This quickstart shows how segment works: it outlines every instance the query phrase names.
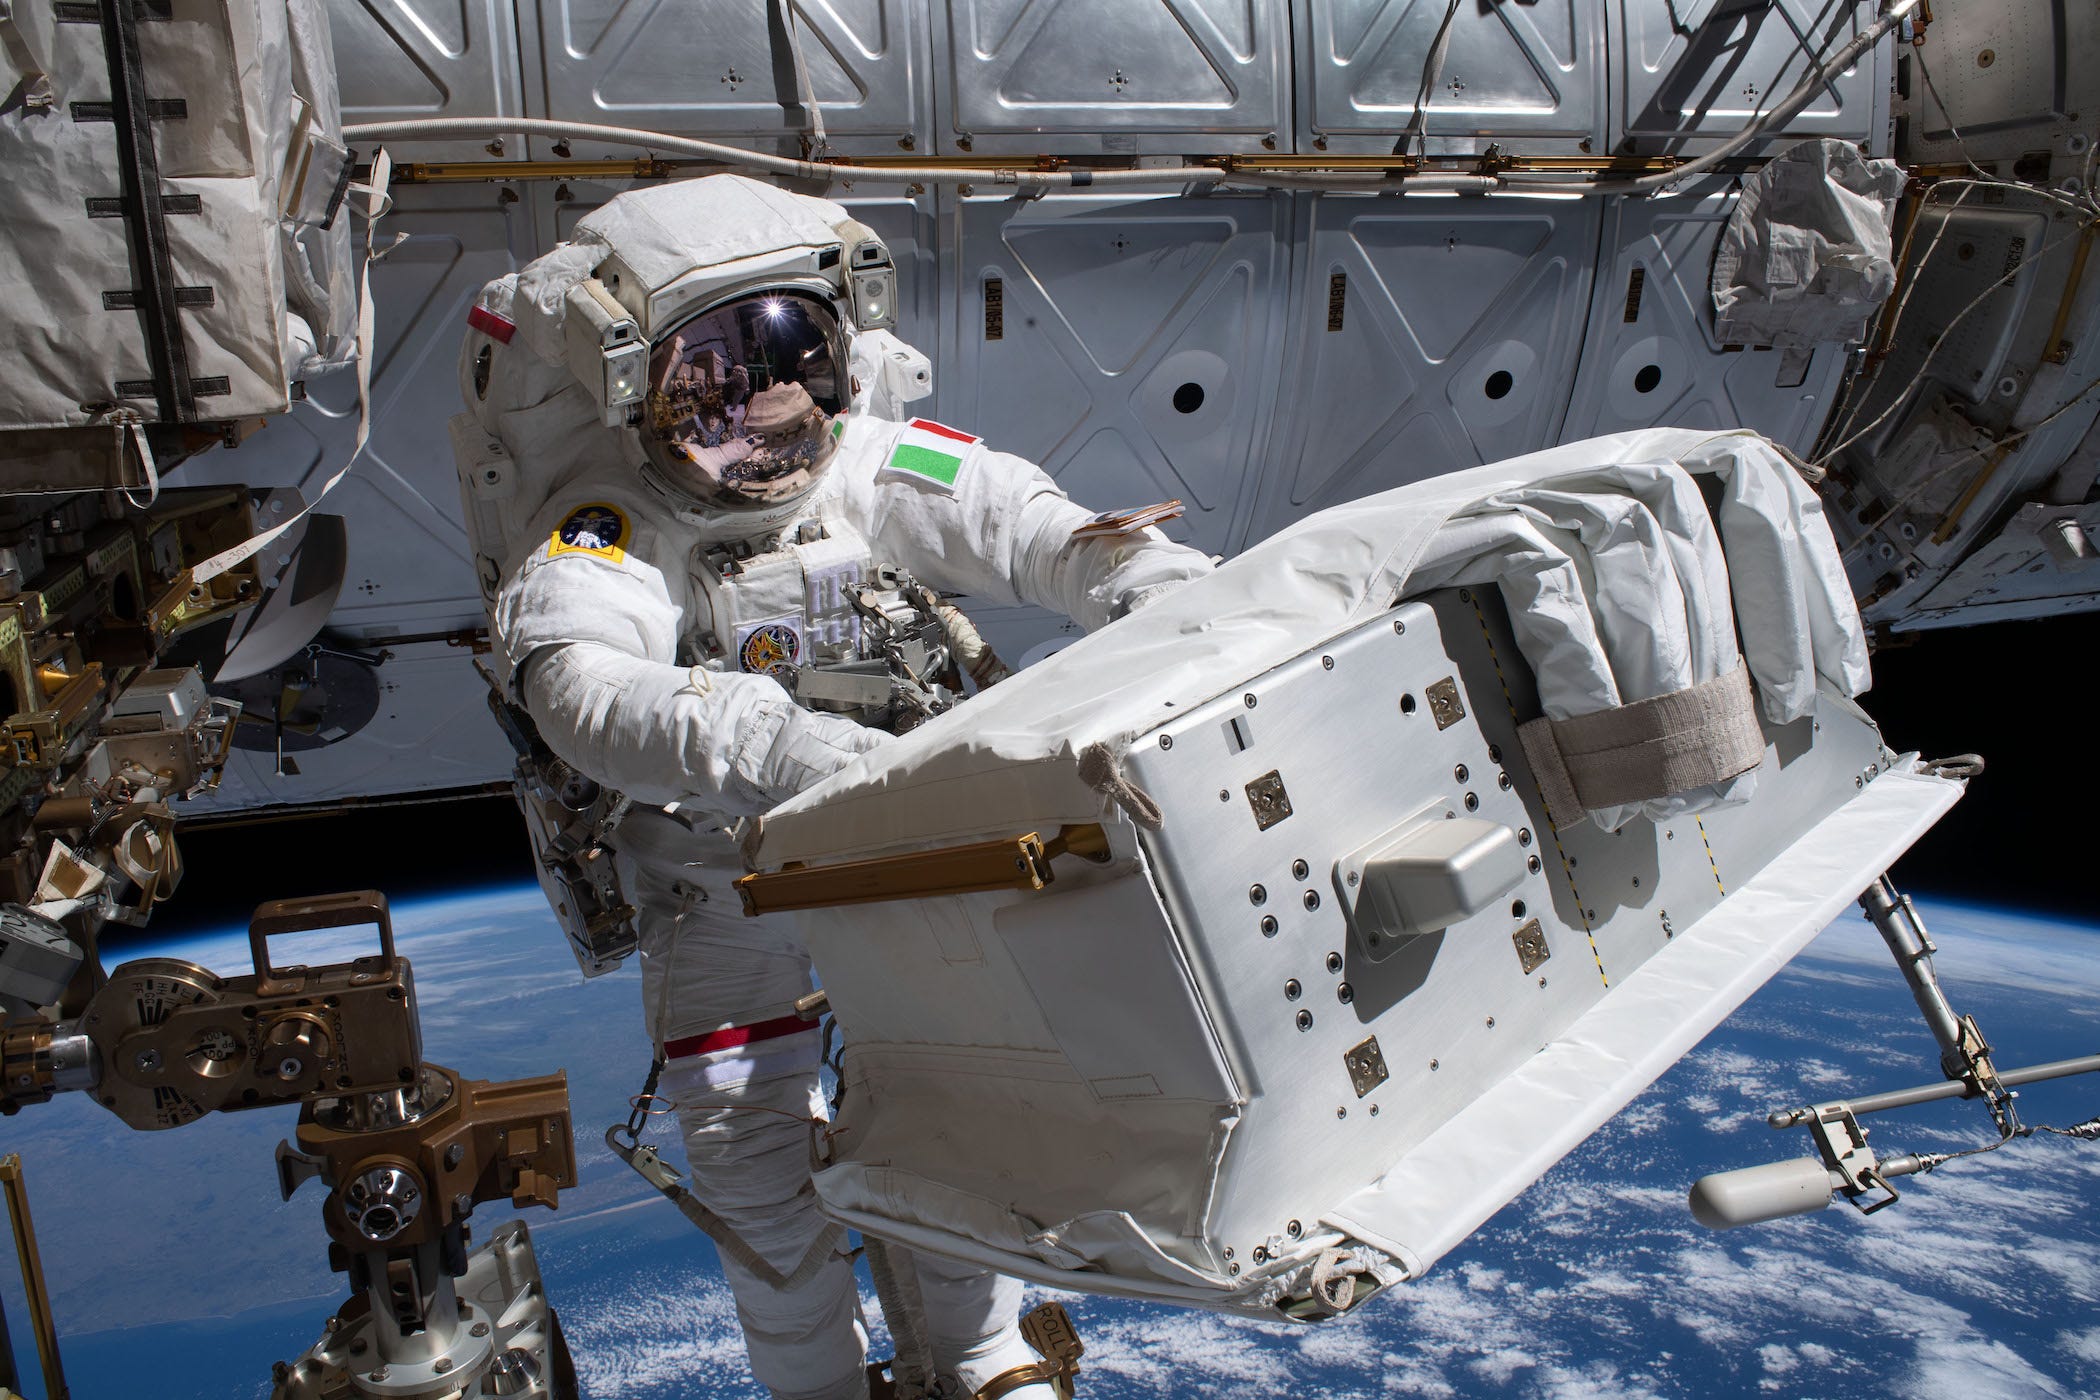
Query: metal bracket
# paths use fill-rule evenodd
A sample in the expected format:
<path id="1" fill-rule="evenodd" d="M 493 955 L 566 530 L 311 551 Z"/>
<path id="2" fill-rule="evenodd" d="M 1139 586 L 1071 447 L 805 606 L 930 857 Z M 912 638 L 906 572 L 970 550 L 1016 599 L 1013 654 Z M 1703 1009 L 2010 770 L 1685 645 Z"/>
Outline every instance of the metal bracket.
<path id="1" fill-rule="evenodd" d="M 1878 1158 L 1866 1141 L 1867 1135 L 1852 1110 L 1845 1104 L 1819 1105 L 1807 1126 L 1827 1166 L 1845 1179 L 1840 1193 L 1863 1214 L 1871 1214 L 1897 1202 L 1899 1194 L 1880 1172 Z M 1876 1189 L 1887 1193 L 1883 1198 L 1863 1204 L 1863 1198 Z"/>

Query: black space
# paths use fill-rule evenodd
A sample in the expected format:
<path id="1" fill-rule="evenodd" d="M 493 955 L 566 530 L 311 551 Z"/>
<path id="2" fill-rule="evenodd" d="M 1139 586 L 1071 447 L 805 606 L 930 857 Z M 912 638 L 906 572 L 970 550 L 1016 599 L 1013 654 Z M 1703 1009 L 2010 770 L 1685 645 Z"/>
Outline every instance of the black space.
<path id="1" fill-rule="evenodd" d="M 2095 785 L 2083 766 L 2091 708 L 2087 690 L 2100 660 L 2100 614 L 1913 634 L 1913 640 L 1876 650 L 1873 690 L 1863 699 L 1892 747 L 1935 757 L 1979 751 L 1989 764 L 1961 802 L 1896 868 L 1896 882 L 1910 892 L 2092 919 L 2099 862 L 2080 796 Z M 151 931 L 161 935 L 243 923 L 262 900 L 370 887 L 396 900 L 530 881 L 532 874 L 525 828 L 507 795 L 418 804 L 362 807 L 322 817 L 222 827 L 185 828 L 181 837 L 188 874 L 174 898 L 155 918 Z M 136 936 L 111 925 L 105 945 L 117 950 Z"/>
<path id="2" fill-rule="evenodd" d="M 1893 878 L 1908 890 L 2093 920 L 2100 862 L 2084 797 L 2095 787 L 2084 761 L 2091 754 L 2092 686 L 2100 666 L 2100 615 L 2090 615 L 1917 633 L 1915 642 L 1875 652 L 1873 689 L 1861 702 L 1880 723 L 1887 743 L 1898 751 L 1916 749 L 1929 758 L 1977 751 L 1989 765 L 1952 811 L 1897 865 Z"/>
<path id="3" fill-rule="evenodd" d="M 323 816 L 220 826 L 184 826 L 177 830 L 186 871 L 182 884 L 142 934 L 151 937 L 244 925 L 258 904 L 268 900 L 374 888 L 396 901 L 498 885 L 529 883 L 534 877 L 524 824 L 511 798 L 506 794 L 434 802 L 353 808 Z M 122 960 L 124 945 L 142 936 L 112 923 L 102 935 L 106 962 Z"/>

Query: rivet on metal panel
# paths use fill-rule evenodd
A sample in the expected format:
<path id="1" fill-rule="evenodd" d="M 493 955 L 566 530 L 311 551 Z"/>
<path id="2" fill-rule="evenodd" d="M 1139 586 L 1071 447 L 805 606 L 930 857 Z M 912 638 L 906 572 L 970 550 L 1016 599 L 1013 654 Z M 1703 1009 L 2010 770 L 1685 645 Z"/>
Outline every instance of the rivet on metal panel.
<path id="1" fill-rule="evenodd" d="M 1518 838 L 1520 846 L 1528 848 L 1531 844 L 1532 840 L 1532 834 L 1528 828 L 1520 828 L 1518 834 Z"/>
<path id="2" fill-rule="evenodd" d="M 1368 1112 L 1370 1116 L 1375 1117 L 1379 1115 L 1380 1109 L 1376 1103 L 1369 1105 Z"/>
<path id="3" fill-rule="evenodd" d="M 1498 787 L 1503 790 L 1508 791 L 1512 786 L 1512 780 L 1509 774 L 1505 771 L 1498 772 Z"/>
<path id="4" fill-rule="evenodd" d="M 1337 1106 L 1336 1116 L 1339 1121 L 1347 1118 L 1347 1111 L 1346 1106 Z"/>
<path id="5" fill-rule="evenodd" d="M 1293 809 L 1279 770 L 1271 771 L 1246 784 L 1246 794 L 1259 830 L 1267 830 L 1291 816 Z"/>
<path id="6" fill-rule="evenodd" d="M 1302 995 L 1302 987 L 1298 979 L 1293 978 L 1286 981 L 1284 989 L 1284 994 L 1287 1000 L 1295 1001 Z"/>
<path id="7" fill-rule="evenodd" d="M 1353 1089 L 1359 1099 L 1389 1078 L 1389 1071 L 1375 1034 L 1347 1050 L 1343 1056 Z"/>
<path id="8" fill-rule="evenodd" d="M 1631 883 L 1633 888 L 1637 889 L 1641 887 L 1641 881 L 1638 875 L 1631 877 Z"/>
<path id="9" fill-rule="evenodd" d="M 1252 904 L 1258 906 L 1266 902 L 1267 892 L 1264 885 L 1257 883 L 1250 886 L 1248 896 Z"/>
<path id="10" fill-rule="evenodd" d="M 1347 873 L 1346 882 L 1349 886 L 1354 887 L 1360 883 L 1360 873 L 1353 870 Z"/>
<path id="11" fill-rule="evenodd" d="M 1159 739 L 1159 747 L 1164 750 L 1171 749 L 1173 745 L 1173 740 L 1171 735 L 1162 734 Z"/>
<path id="12" fill-rule="evenodd" d="M 1479 806 L 1479 797 L 1474 793 L 1470 791 L 1464 794 L 1463 804 L 1468 811 L 1476 811 Z"/>
<path id="13" fill-rule="evenodd" d="M 1396 619 L 1393 624 L 1393 629 L 1396 635 L 1401 635 L 1405 633 L 1405 624 L 1403 620 Z"/>
<path id="14" fill-rule="evenodd" d="M 1256 1265 L 1267 1261 L 1268 1255 L 1267 1249 L 1263 1246 L 1258 1245 L 1251 1251 L 1251 1256 Z"/>
<path id="15" fill-rule="evenodd" d="M 1296 1015 L 1296 1025 L 1301 1032 L 1310 1030 L 1314 1022 L 1313 1014 L 1308 1010 L 1301 1009 Z"/>
<path id="16" fill-rule="evenodd" d="M 1488 753 L 1491 763 L 1500 764 L 1502 760 L 1502 753 L 1498 745 L 1490 744 L 1488 748 Z"/>
<path id="17" fill-rule="evenodd" d="M 1336 994 L 1339 1002 L 1345 1005 L 1352 1003 L 1354 995 L 1353 987 L 1347 981 L 1338 985 Z"/>
<path id="18" fill-rule="evenodd" d="M 1304 907 L 1309 911 L 1316 910 L 1320 904 L 1320 897 L 1317 891 L 1309 890 L 1304 892 L 1303 901 Z"/>
<path id="19" fill-rule="evenodd" d="M 1440 1061 L 1433 1057 L 1429 1062 L 1429 1069 L 1433 1072 L 1439 1069 L 1440 1065 Z"/>
<path id="20" fill-rule="evenodd" d="M 1334 661 L 1331 655 L 1322 655 L 1322 661 L 1323 669 L 1330 671 L 1334 669 Z"/>
<path id="21" fill-rule="evenodd" d="M 1533 919 L 1523 924 L 1512 936 L 1522 971 L 1526 974 L 1532 973 L 1551 957 L 1550 949 L 1539 920 Z"/>
<path id="22" fill-rule="evenodd" d="M 1466 764 L 1460 763 L 1455 766 L 1453 771 L 1455 780 L 1461 783 L 1468 781 L 1470 775 L 1470 771 Z"/>
<path id="23" fill-rule="evenodd" d="M 1466 713 L 1460 697 L 1455 677 L 1448 676 L 1427 687 L 1425 692 L 1439 731 L 1447 729 L 1464 718 Z"/>
<path id="24" fill-rule="evenodd" d="M 1250 692 L 1243 695 L 1243 702 L 1246 708 L 1252 709 L 1256 707 L 1258 702 L 1256 695 Z"/>
<path id="25" fill-rule="evenodd" d="M 1492 1015 L 1485 1017 L 1485 1026 L 1490 1029 L 1494 1028 L 1496 1024 L 1496 1018 Z"/>
<path id="26" fill-rule="evenodd" d="M 1301 1238 L 1302 1233 L 1302 1226 L 1300 1221 L 1293 1219 L 1286 1225 L 1286 1233 L 1293 1239 Z"/>
<path id="27" fill-rule="evenodd" d="M 1294 861 L 1291 867 L 1293 878 L 1300 881 L 1304 880 L 1309 872 L 1309 867 L 1307 862 L 1301 858 Z"/>
<path id="28" fill-rule="evenodd" d="M 1326 957 L 1325 963 L 1327 970 L 1331 973 L 1339 972 L 1343 965 L 1343 959 L 1340 953 L 1332 950 Z"/>
<path id="29" fill-rule="evenodd" d="M 1264 937 L 1275 937 L 1279 926 L 1277 920 L 1272 916 L 1262 916 L 1259 927 Z"/>

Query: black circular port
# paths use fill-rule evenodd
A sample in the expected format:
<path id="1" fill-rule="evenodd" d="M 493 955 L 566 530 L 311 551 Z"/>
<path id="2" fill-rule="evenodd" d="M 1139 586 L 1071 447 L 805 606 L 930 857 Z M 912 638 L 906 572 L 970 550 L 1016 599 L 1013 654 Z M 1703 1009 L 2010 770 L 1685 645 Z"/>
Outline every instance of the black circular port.
<path id="1" fill-rule="evenodd" d="M 1506 397 L 1514 386 L 1514 377 L 1507 370 L 1497 370 L 1488 376 L 1484 388 L 1487 397 L 1494 401 Z"/>
<path id="2" fill-rule="evenodd" d="M 1174 392 L 1171 399 L 1174 409 L 1183 414 L 1193 414 L 1201 408 L 1205 400 L 1205 391 L 1200 384 L 1193 382 L 1184 382 Z"/>
<path id="3" fill-rule="evenodd" d="M 1646 394 L 1655 390 L 1661 382 L 1662 370 L 1659 365 L 1650 363 L 1638 370 L 1634 378 L 1634 386 L 1639 393 Z"/>
<path id="4" fill-rule="evenodd" d="M 1403 714 L 1410 715 L 1414 713 L 1417 707 L 1415 699 L 1411 693 L 1404 693 L 1400 700 L 1399 708 Z"/>

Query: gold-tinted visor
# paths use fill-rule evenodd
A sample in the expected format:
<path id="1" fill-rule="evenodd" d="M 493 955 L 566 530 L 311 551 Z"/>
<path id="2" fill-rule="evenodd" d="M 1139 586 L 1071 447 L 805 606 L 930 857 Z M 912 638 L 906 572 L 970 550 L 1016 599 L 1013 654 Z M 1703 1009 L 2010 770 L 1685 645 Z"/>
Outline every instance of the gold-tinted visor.
<path id="1" fill-rule="evenodd" d="M 835 446 L 834 421 L 850 399 L 842 328 L 827 301 L 788 289 L 750 293 L 696 314 L 661 335 L 652 353 L 642 435 L 650 459 L 670 483 L 707 509 L 760 511 L 804 495 L 821 475 Z"/>

